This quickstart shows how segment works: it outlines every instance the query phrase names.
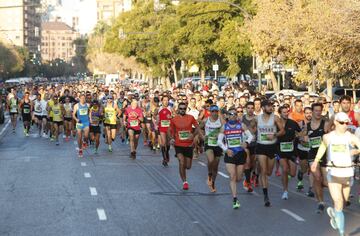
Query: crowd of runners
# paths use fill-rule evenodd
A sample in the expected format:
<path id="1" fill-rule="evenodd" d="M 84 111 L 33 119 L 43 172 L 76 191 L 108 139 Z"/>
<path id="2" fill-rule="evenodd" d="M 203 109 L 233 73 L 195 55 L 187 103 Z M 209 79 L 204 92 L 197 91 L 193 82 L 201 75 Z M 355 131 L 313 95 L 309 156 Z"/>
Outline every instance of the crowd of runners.
<path id="1" fill-rule="evenodd" d="M 354 98 L 345 95 L 338 101 L 331 101 L 325 96 L 314 97 L 305 92 L 301 97 L 279 94 L 277 98 L 271 100 L 261 94 L 254 92 L 244 83 L 228 83 L 220 90 L 216 85 L 210 84 L 198 89 L 188 85 L 184 88 L 173 88 L 167 91 L 160 89 L 149 89 L 146 85 L 130 84 L 130 86 L 113 85 L 109 87 L 82 82 L 74 84 L 46 85 L 36 85 L 10 88 L 6 100 L 7 108 L 10 114 L 11 124 L 14 134 L 20 119 L 23 124 L 25 137 L 31 133 L 40 138 L 47 138 L 58 146 L 76 137 L 78 144 L 78 156 L 83 157 L 86 148 L 101 156 L 101 151 L 112 152 L 115 139 L 121 139 L 121 145 L 130 145 L 129 158 L 136 159 L 140 136 L 142 135 L 143 145 L 162 154 L 159 163 L 166 167 L 170 164 L 171 157 L 170 150 L 172 145 L 179 164 L 179 172 L 183 190 L 189 190 L 187 171 L 191 168 L 193 159 L 205 152 L 208 161 L 207 184 L 210 192 L 216 192 L 216 180 L 220 161 L 224 160 L 229 175 L 233 209 L 238 209 L 240 204 L 237 194 L 237 184 L 240 180 L 248 192 L 252 192 L 254 187 L 262 187 L 265 207 L 271 206 L 269 195 L 269 179 L 275 167 L 275 175 L 281 176 L 283 187 L 282 200 L 289 199 L 288 182 L 297 179 L 297 190 L 317 199 L 318 203 L 316 210 L 319 214 L 325 210 L 324 195 L 324 187 L 329 189 L 334 205 L 326 210 L 330 217 L 331 226 L 343 236 L 345 223 L 343 208 L 350 204 L 350 189 L 354 182 L 359 179 L 357 171 L 357 160 L 360 153 L 360 129 L 358 125 L 360 121 L 360 105 L 355 103 Z M 304 186 L 304 177 L 309 178 L 309 186 Z M 99 149 L 103 144 L 107 147 Z"/>

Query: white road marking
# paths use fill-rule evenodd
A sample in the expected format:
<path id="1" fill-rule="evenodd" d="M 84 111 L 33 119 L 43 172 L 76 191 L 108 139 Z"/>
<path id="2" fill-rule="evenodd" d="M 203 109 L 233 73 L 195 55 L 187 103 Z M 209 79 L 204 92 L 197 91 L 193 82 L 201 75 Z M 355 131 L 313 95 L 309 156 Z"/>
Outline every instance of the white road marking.
<path id="1" fill-rule="evenodd" d="M 105 209 L 99 209 L 98 207 L 97 212 L 98 216 L 100 221 L 106 221 L 107 219 L 106 214 L 104 210 Z"/>
<path id="2" fill-rule="evenodd" d="M 206 164 L 200 161 L 198 163 L 202 166 L 206 167 Z"/>
<path id="3" fill-rule="evenodd" d="M 77 141 L 74 141 L 74 145 L 77 145 Z"/>
<path id="4" fill-rule="evenodd" d="M 10 124 L 11 121 L 9 119 L 8 121 L 3 128 L 0 133 L 0 135 L 2 135 Z"/>
<path id="5" fill-rule="evenodd" d="M 86 166 L 86 163 L 85 162 L 81 162 L 81 166 Z"/>
<path id="6" fill-rule="evenodd" d="M 229 176 L 225 174 L 224 173 L 219 171 L 218 174 L 226 178 L 229 178 Z"/>
<path id="7" fill-rule="evenodd" d="M 306 220 L 304 219 L 298 215 L 286 209 L 282 209 L 280 210 L 292 217 L 296 220 L 302 222 L 303 222 Z"/>
<path id="8" fill-rule="evenodd" d="M 91 196 L 97 196 L 97 194 L 98 196 L 97 191 L 95 187 L 91 187 L 89 188 L 90 190 Z"/>
<path id="9" fill-rule="evenodd" d="M 91 177 L 90 173 L 86 172 L 84 174 L 85 179 L 86 178 L 91 178 Z"/>

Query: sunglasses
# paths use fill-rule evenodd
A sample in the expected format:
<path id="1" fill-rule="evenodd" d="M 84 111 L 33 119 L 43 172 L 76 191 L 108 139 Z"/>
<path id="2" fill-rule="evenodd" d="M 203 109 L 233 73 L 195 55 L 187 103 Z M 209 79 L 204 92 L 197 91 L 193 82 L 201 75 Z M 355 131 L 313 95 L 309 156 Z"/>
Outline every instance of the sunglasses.
<path id="1" fill-rule="evenodd" d="M 217 110 L 213 110 L 213 111 L 210 112 L 212 113 L 218 113 L 218 111 Z"/>
<path id="2" fill-rule="evenodd" d="M 237 110 L 237 113 L 243 113 L 243 111 L 241 110 Z"/>
<path id="3" fill-rule="evenodd" d="M 345 125 L 343 124 L 347 125 L 350 123 L 348 122 L 339 121 L 337 122 L 341 125 Z"/>
<path id="4" fill-rule="evenodd" d="M 227 114 L 231 115 L 229 116 L 235 116 L 237 114 L 232 112 Z"/>
<path id="5" fill-rule="evenodd" d="M 186 110 L 186 108 L 179 108 L 179 110 Z"/>

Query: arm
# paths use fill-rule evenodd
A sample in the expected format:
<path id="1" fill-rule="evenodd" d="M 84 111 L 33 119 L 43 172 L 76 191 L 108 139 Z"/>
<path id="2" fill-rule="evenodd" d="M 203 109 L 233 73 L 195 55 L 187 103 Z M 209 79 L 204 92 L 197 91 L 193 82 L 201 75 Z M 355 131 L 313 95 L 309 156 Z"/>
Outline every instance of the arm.
<path id="1" fill-rule="evenodd" d="M 222 126 L 219 133 L 217 143 L 220 148 L 225 152 L 229 149 L 228 148 L 226 144 L 225 145 L 223 141 L 224 137 L 224 126 Z"/>
<path id="2" fill-rule="evenodd" d="M 311 166 L 311 170 L 312 172 L 316 172 L 318 164 L 322 157 L 325 153 L 327 148 L 327 143 L 328 143 L 327 141 L 328 137 L 329 136 L 325 135 L 323 136 L 323 140 L 319 148 L 314 161 L 312 165 Z"/>
<path id="3" fill-rule="evenodd" d="M 77 103 L 74 107 L 72 116 L 73 118 L 76 122 L 77 124 L 79 120 L 76 118 L 76 114 L 78 109 L 78 105 Z"/>
<path id="4" fill-rule="evenodd" d="M 277 137 L 285 135 L 285 131 L 283 122 L 281 120 L 278 116 L 275 116 L 275 123 L 277 127 L 279 130 L 276 134 L 275 132 L 275 137 Z"/>

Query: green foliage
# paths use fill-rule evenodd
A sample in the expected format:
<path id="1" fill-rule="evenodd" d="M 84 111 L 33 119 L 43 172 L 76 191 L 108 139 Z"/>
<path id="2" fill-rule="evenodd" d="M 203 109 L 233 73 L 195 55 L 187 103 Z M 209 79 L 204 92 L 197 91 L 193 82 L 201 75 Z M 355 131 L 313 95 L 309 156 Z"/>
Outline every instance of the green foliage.
<path id="1" fill-rule="evenodd" d="M 21 49 L 22 50 L 17 50 L 16 48 L 9 46 L 1 42 L 0 43 L 0 77 L 4 77 L 8 78 L 9 77 L 14 73 L 16 73 L 20 71 L 24 68 L 24 58 L 26 55 L 25 51 Z M 24 53 L 23 55 L 19 53 L 19 51 L 23 51 Z"/>

